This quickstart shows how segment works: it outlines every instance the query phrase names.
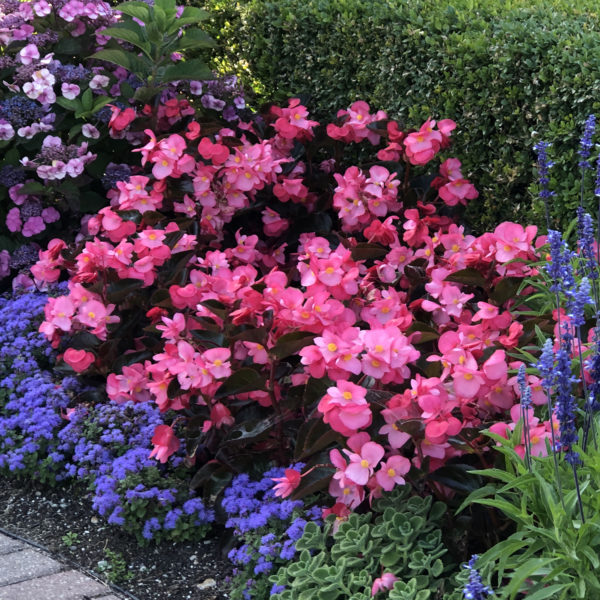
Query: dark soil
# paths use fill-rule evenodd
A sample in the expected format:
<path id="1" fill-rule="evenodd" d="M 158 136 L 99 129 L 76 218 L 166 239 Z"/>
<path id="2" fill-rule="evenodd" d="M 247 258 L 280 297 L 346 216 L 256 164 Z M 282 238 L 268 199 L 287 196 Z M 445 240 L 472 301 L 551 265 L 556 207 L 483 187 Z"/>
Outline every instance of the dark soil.
<path id="1" fill-rule="evenodd" d="M 40 545 L 57 559 L 83 571 L 90 571 L 103 580 L 117 585 L 121 593 L 125 592 L 137 600 L 223 600 L 227 598 L 225 579 L 230 572 L 231 566 L 221 555 L 218 538 L 212 537 L 200 542 L 168 543 L 141 548 L 135 539 L 109 524 L 92 510 L 90 501 L 80 487 L 64 486 L 53 489 L 31 482 L 22 483 L 0 476 L 0 528 Z"/>

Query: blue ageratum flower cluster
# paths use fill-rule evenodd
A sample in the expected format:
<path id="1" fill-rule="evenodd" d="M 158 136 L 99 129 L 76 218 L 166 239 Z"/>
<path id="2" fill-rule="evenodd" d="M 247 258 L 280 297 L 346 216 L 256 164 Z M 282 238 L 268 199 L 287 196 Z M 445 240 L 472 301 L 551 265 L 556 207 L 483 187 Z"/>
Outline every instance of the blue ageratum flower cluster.
<path id="1" fill-rule="evenodd" d="M 138 537 L 140 542 L 164 539 L 179 540 L 203 537 L 209 523 L 214 521 L 214 511 L 207 509 L 200 498 L 195 498 L 188 490 L 185 480 L 163 473 L 155 460 L 148 458 L 153 446 L 151 441 L 156 426 L 163 423 L 158 407 L 150 404 L 128 402 L 123 404 L 109 403 L 97 405 L 90 409 L 80 406 L 71 414 L 69 424 L 58 433 L 59 451 L 69 457 L 64 466 L 69 476 L 91 481 L 93 491 L 93 508 L 108 519 L 109 523 L 122 526 Z M 175 469 L 183 462 L 181 455 L 171 458 L 169 469 Z"/>
<path id="2" fill-rule="evenodd" d="M 34 477 L 49 482 L 62 478 L 62 457 L 52 450 L 55 433 L 62 425 L 61 411 L 67 407 L 77 386 L 76 378 L 68 377 L 57 383 L 51 371 L 52 361 L 52 350 L 44 338 L 37 330 L 47 297 L 43 294 L 24 294 L 11 298 L 0 298 L 0 469 L 10 473 Z"/>
<path id="3" fill-rule="evenodd" d="M 189 491 L 185 472 L 178 475 L 177 467 L 182 461 L 181 456 L 172 458 L 168 466 L 160 465 L 150 457 L 154 428 L 163 422 L 158 408 L 150 404 L 118 404 L 109 402 L 92 406 L 79 405 L 73 410 L 67 410 L 73 403 L 76 395 L 84 391 L 75 377 L 60 377 L 53 371 L 54 353 L 44 336 L 38 332 L 48 295 L 39 293 L 24 293 L 14 297 L 0 298 L 0 471 L 30 477 L 50 483 L 70 478 L 81 481 L 92 488 L 93 508 L 108 519 L 109 523 L 121 526 L 135 535 L 142 542 L 167 538 L 173 540 L 197 539 L 203 537 L 215 514 Z"/>
<path id="4" fill-rule="evenodd" d="M 274 468 L 265 472 L 259 481 L 252 481 L 247 474 L 238 475 L 225 491 L 221 506 L 227 515 L 226 528 L 233 529 L 233 536 L 240 543 L 228 553 L 228 557 L 236 566 L 232 580 L 230 597 L 234 600 L 239 599 L 265 598 L 269 596 L 268 574 L 294 558 L 296 554 L 296 542 L 302 537 L 306 523 L 310 521 L 320 522 L 322 510 L 316 506 L 306 509 L 302 500 L 283 499 L 276 496 L 273 490 L 275 483 L 272 478 L 284 477 L 285 468 Z M 297 464 L 290 467 L 298 470 L 302 469 L 304 465 Z"/>

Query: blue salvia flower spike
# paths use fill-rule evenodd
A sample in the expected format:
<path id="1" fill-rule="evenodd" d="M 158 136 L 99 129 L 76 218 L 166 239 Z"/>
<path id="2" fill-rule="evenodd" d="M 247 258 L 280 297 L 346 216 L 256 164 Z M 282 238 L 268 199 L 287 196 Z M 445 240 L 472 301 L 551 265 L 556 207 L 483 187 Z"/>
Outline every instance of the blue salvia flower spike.
<path id="1" fill-rule="evenodd" d="M 589 161 L 592 145 L 593 147 L 592 139 L 595 132 L 596 122 L 595 114 L 590 114 L 586 121 L 583 135 L 580 141 L 579 155 L 581 159 L 578 164 L 581 169 L 580 196 L 580 208 L 583 208 L 585 171 L 591 167 Z"/>
<path id="2" fill-rule="evenodd" d="M 530 438 L 529 415 L 529 409 L 531 405 L 531 390 L 527 384 L 525 366 L 523 363 L 519 368 L 517 377 L 517 381 L 519 386 L 521 399 L 520 406 L 521 417 L 523 424 L 523 437 L 525 449 L 525 456 L 527 468 L 531 473 L 531 445 Z"/>
<path id="3" fill-rule="evenodd" d="M 595 234 L 592 219 L 588 212 L 586 214 L 580 206 L 577 210 L 578 230 L 579 262 L 582 273 L 587 276 L 593 282 L 592 291 L 594 300 L 595 310 L 598 311 L 600 304 L 600 299 L 597 282 L 599 275 L 597 258 L 594 250 Z"/>
<path id="4" fill-rule="evenodd" d="M 549 416 L 551 434 L 553 461 L 554 459 L 555 474 L 557 482 L 561 503 L 565 508 L 558 462 L 558 458 L 557 454 L 559 450 L 556 439 L 554 423 L 554 414 L 551 397 L 552 389 L 556 380 L 556 372 L 554 366 L 554 353 L 552 341 L 548 338 L 544 344 L 538 362 L 536 366 L 541 376 L 541 383 L 546 393 L 547 405 Z"/>
<path id="5" fill-rule="evenodd" d="M 549 190 L 549 185 L 550 181 L 549 176 L 549 170 L 555 164 L 547 158 L 547 150 L 550 144 L 541 140 L 533 147 L 537 154 L 538 174 L 538 179 L 540 187 L 539 197 L 544 201 L 547 227 L 548 231 L 550 228 L 549 199 L 555 195 L 555 192 Z"/>
<path id="6" fill-rule="evenodd" d="M 565 461 L 571 465 L 574 479 L 582 522 L 585 522 L 577 472 L 577 466 L 582 463 L 579 454 L 572 448 L 579 440 L 575 420 L 577 405 L 572 392 L 572 385 L 579 380 L 572 375 L 571 364 L 572 337 L 566 326 L 562 335 L 561 346 L 556 354 L 556 412 L 560 428 L 560 444 L 565 456 Z"/>
<path id="7" fill-rule="evenodd" d="M 596 122 L 596 118 L 594 114 L 590 114 L 586 121 L 583 135 L 580 141 L 580 148 L 578 152 L 581 159 L 578 165 L 582 170 L 589 169 L 591 166 L 588 160 L 591 154 L 591 149 L 593 145 L 592 139 L 595 132 Z"/>
<path id="8" fill-rule="evenodd" d="M 475 566 L 475 564 L 478 559 L 478 555 L 473 555 L 467 565 L 462 566 L 469 570 L 469 582 L 464 586 L 463 595 L 465 600 L 485 600 L 490 596 L 494 594 L 493 590 L 489 586 L 485 586 L 482 581 L 481 576 Z"/>

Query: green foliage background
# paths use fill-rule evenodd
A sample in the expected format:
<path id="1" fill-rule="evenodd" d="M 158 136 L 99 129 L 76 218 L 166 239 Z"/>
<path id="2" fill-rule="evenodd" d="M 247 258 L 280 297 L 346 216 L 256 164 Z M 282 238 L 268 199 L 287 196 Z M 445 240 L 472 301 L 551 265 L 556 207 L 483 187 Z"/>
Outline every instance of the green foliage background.
<path id="1" fill-rule="evenodd" d="M 309 94 L 309 107 L 318 118 L 327 119 L 359 98 L 410 126 L 417 126 L 428 117 L 454 119 L 458 124 L 452 153 L 463 161 L 463 172 L 471 177 L 482 195 L 468 207 L 467 220 L 478 234 L 506 219 L 543 224 L 543 211 L 537 200 L 534 143 L 540 138 L 552 143 L 551 156 L 556 163 L 552 181 L 557 194 L 552 211 L 556 221 L 565 227 L 578 201 L 577 145 L 587 115 L 600 107 L 600 7 L 595 0 L 418 0 L 194 0 L 213 14 L 209 30 L 220 45 L 215 63 L 222 70 L 238 72 L 262 100 L 282 100 L 290 95 Z M 590 176 L 588 200 L 593 205 L 593 182 Z"/>

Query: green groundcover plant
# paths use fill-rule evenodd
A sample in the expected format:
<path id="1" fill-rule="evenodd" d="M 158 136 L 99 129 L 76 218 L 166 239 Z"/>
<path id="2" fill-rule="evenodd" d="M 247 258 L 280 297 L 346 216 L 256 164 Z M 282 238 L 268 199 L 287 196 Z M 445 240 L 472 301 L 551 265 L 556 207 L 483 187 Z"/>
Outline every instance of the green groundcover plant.
<path id="1" fill-rule="evenodd" d="M 295 543 L 300 556 L 272 576 L 271 597 L 282 600 L 340 600 L 344 599 L 367 600 L 376 595 L 396 600 L 433 600 L 437 598 L 458 599 L 463 595 L 457 590 L 457 583 L 453 575 L 456 566 L 443 541 L 441 528 L 446 506 L 441 502 L 433 502 L 431 496 L 424 498 L 410 495 L 410 487 L 402 486 L 375 502 L 371 511 L 364 514 L 351 514 L 345 521 L 331 515 L 323 526 L 310 522 L 305 526 L 304 535 Z"/>
<path id="2" fill-rule="evenodd" d="M 492 547 L 480 557 L 478 564 L 487 580 L 497 590 L 497 597 L 502 600 L 513 600 L 526 593 L 526 598 L 535 600 L 576 598 L 587 599 L 597 598 L 600 594 L 600 582 L 596 574 L 599 566 L 598 549 L 600 545 L 600 514 L 599 509 L 600 453 L 593 447 L 585 454 L 578 448 L 584 465 L 578 467 L 579 492 L 586 520 L 581 521 L 577 489 L 569 463 L 560 464 L 558 475 L 562 489 L 558 488 L 557 474 L 552 457 L 541 458 L 533 457 L 530 471 L 525 461 L 515 452 L 522 430 L 518 428 L 510 440 L 491 434 L 500 444 L 497 449 L 505 458 L 504 467 L 474 472 L 489 477 L 498 482 L 488 484 L 473 493 L 467 501 L 491 507 L 500 511 L 515 524 L 517 530 L 506 539 Z"/>

